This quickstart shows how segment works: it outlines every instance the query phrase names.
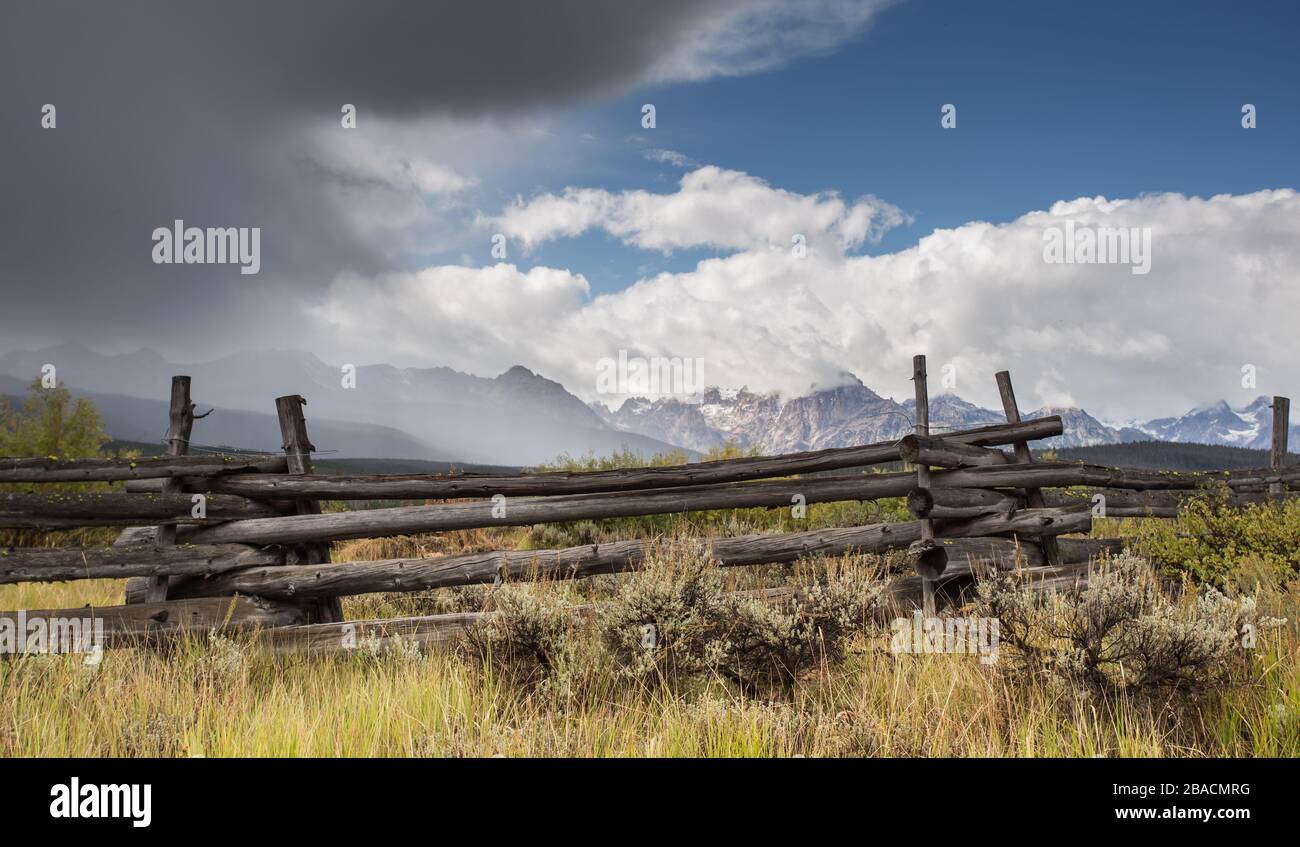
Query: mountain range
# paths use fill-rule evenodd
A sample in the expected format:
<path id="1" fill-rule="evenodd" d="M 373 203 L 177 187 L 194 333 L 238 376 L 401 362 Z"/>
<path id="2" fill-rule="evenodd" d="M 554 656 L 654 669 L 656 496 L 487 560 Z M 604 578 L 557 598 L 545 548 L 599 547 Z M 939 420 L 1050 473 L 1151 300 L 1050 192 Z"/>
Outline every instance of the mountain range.
<path id="1" fill-rule="evenodd" d="M 855 445 L 898 438 L 913 431 L 915 423 L 915 401 L 910 398 L 900 403 L 875 393 L 851 375 L 844 374 L 845 385 L 786 400 L 774 395 L 740 390 L 707 389 L 698 404 L 670 398 L 630 398 L 615 411 L 597 402 L 591 406 L 606 422 L 627 432 L 637 432 L 703 452 L 731 441 L 741 448 L 755 448 L 764 453 L 780 453 Z M 1184 415 L 1118 425 L 1106 424 L 1079 408 L 1049 406 L 1022 414 L 1027 419 L 1057 414 L 1063 419 L 1063 435 L 1035 443 L 1049 450 L 1156 440 L 1267 449 L 1271 441 L 1271 398 L 1262 395 L 1243 408 L 1233 409 L 1224 401 L 1195 408 Z M 934 432 L 1005 422 L 1003 414 L 969 402 L 952 393 L 930 397 L 930 425 Z M 1300 436 L 1300 426 L 1290 426 L 1290 443 Z"/>
<path id="2" fill-rule="evenodd" d="M 280 437 L 273 400 L 280 395 L 299 394 L 305 396 L 309 435 L 320 453 L 334 457 L 376 457 L 506 465 L 533 465 L 562 455 L 608 454 L 626 448 L 647 456 L 676 450 L 676 445 L 612 427 L 558 383 L 516 366 L 491 379 L 444 368 L 400 368 L 385 364 L 356 366 L 354 387 L 345 387 L 342 370 L 300 350 L 243 352 L 209 362 L 177 364 L 148 349 L 121 355 L 101 355 L 77 343 L 0 355 L 0 394 L 23 395 L 46 363 L 55 365 L 55 377 L 75 394 L 89 396 L 102 412 L 109 435 L 123 440 L 158 441 L 165 435 L 172 374 L 192 376 L 192 395 L 199 414 L 213 407 L 215 413 L 195 423 L 194 443 L 279 451 Z"/>
<path id="3" fill-rule="evenodd" d="M 286 393 L 306 396 L 309 431 L 319 453 L 334 457 L 375 457 L 508 465 L 533 465 L 566 455 L 607 454 L 625 448 L 646 456 L 682 448 L 695 455 L 730 442 L 770 454 L 856 445 L 897 438 L 913 430 L 914 402 L 882 397 L 847 372 L 838 386 L 792 398 L 740 389 L 707 388 L 698 402 L 632 397 L 615 409 L 598 402 L 586 404 L 558 383 L 518 365 L 491 379 L 444 368 L 401 368 L 385 364 L 356 367 L 354 385 L 347 387 L 341 369 L 302 351 L 249 351 L 202 363 L 177 364 L 150 350 L 105 356 L 76 343 L 53 347 L 0 354 L 0 395 L 22 396 L 46 363 L 55 364 L 59 381 L 96 403 L 113 438 L 154 442 L 164 437 L 171 375 L 184 372 L 193 378 L 193 396 L 201 413 L 212 407 L 214 413 L 196 423 L 194 443 L 276 451 L 281 446 L 273 399 Z M 1184 415 L 1117 425 L 1106 424 L 1079 408 L 1046 407 L 1025 414 L 1026 419 L 1055 413 L 1063 417 L 1064 435 L 1037 444 L 1049 448 L 1083 447 L 1151 440 L 1268 448 L 1271 436 L 1270 399 L 1263 396 L 1236 410 L 1223 401 L 1195 408 Z M 1003 422 L 1003 415 L 946 392 L 931 398 L 930 422 L 936 432 Z M 1291 443 L 1300 441 L 1300 427 L 1291 427 Z"/>

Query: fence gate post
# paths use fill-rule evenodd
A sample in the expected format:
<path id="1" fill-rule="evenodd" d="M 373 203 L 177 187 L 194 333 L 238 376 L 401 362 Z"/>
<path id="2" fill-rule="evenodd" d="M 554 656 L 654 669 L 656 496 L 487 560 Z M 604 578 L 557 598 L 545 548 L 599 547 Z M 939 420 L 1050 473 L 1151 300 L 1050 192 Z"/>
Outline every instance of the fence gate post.
<path id="1" fill-rule="evenodd" d="M 1000 371 L 995 375 L 1006 419 L 1010 423 L 1019 423 L 1021 419 L 1010 376 L 1009 371 Z M 1044 536 L 1039 539 L 1047 564 L 1058 567 L 1061 563 L 1058 543 L 1055 536 Z M 1014 455 L 1017 463 L 1028 464 L 1033 462 L 1032 454 L 1026 441 L 1017 441 L 1014 445 Z M 1040 488 L 1025 488 L 1026 504 L 1031 508 L 1044 508 L 1046 505 Z"/>
<path id="2" fill-rule="evenodd" d="M 194 420 L 194 406 L 190 398 L 191 376 L 177 375 L 172 377 L 167 456 L 181 456 L 187 454 Z M 145 595 L 145 602 L 156 602 L 167 600 L 169 576 L 148 577 Z M 159 525 L 155 542 L 159 546 L 171 546 L 175 544 L 177 528 L 175 523 Z M 178 478 L 173 477 L 165 480 L 162 487 L 163 494 L 181 493 L 182 485 Z"/>
<path id="3" fill-rule="evenodd" d="M 1273 412 L 1272 429 L 1272 436 L 1270 456 L 1270 468 L 1279 469 L 1286 466 L 1288 447 L 1289 411 L 1289 398 L 1274 395 L 1272 405 Z M 1270 484 L 1269 491 L 1271 495 L 1283 495 L 1287 487 L 1285 483 L 1278 482 Z"/>
<path id="4" fill-rule="evenodd" d="M 287 395 L 276 398 L 276 409 L 286 457 L 288 474 L 297 475 L 309 474 L 313 472 L 311 453 L 315 448 L 309 441 L 303 410 L 306 400 L 300 395 Z M 328 563 L 330 559 L 330 543 L 306 543 L 296 550 L 300 561 L 307 564 Z M 330 597 L 315 601 L 315 612 L 321 622 L 343 622 L 343 616 L 340 598 Z M 321 514 L 319 500 L 297 500 L 295 504 L 296 514 Z"/>
<path id="5" fill-rule="evenodd" d="M 913 374 L 915 405 L 915 434 L 921 437 L 929 436 L 928 401 L 928 387 L 925 355 L 915 355 L 913 359 Z M 923 612 L 928 617 L 936 614 L 935 589 L 935 581 L 922 575 Z M 929 491 L 930 483 L 930 467 L 923 462 L 916 465 L 917 488 Z M 932 521 L 929 517 L 921 519 L 921 546 L 933 543 L 934 534 Z"/>

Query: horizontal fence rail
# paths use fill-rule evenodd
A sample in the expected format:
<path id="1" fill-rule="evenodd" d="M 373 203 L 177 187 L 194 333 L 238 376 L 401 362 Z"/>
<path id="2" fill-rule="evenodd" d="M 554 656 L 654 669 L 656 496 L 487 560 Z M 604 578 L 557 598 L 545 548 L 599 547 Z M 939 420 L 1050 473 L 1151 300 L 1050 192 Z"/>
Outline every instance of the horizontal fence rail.
<path id="1" fill-rule="evenodd" d="M 199 456 L 171 456 L 125 459 L 0 458 L 0 483 L 106 482 L 181 477 L 210 477 L 242 473 L 285 473 L 287 466 L 284 457 L 252 458 L 212 454 Z"/>
<path id="2" fill-rule="evenodd" d="M 191 635 L 199 635 L 218 630 L 230 632 L 253 632 L 266 628 L 306 623 L 307 619 L 301 608 L 259 598 L 239 597 L 220 597 L 161 601 L 118 606 L 89 606 L 52 610 L 0 611 L 0 619 L 29 626 L 40 620 L 48 633 L 70 633 L 94 636 L 97 631 L 103 635 L 102 647 L 128 647 Z"/>
<path id="3" fill-rule="evenodd" d="M 181 536 L 192 543 L 297 543 L 504 526 L 514 526 L 723 509 L 788 506 L 797 495 L 807 504 L 905 497 L 915 488 L 915 474 L 903 472 L 854 476 L 771 481 L 653 491 L 506 500 L 504 504 L 469 502 L 241 520 L 189 530 Z M 1005 465 L 937 471 L 931 475 L 931 486 L 937 488 L 1009 488 L 1090 486 L 1141 490 L 1183 490 L 1300 483 L 1300 467 L 1203 474 L 1131 470 L 1065 463 L 1037 463 L 1030 465 Z"/>
<path id="4" fill-rule="evenodd" d="M 286 455 L 185 455 L 194 418 L 188 377 L 174 377 L 167 456 L 131 459 L 0 458 L 0 520 L 0 529 L 27 531 L 124 526 L 114 547 L 0 548 L 0 584 L 127 578 L 127 602 L 121 606 L 0 613 L 29 621 L 94 620 L 110 646 L 156 643 L 194 633 L 265 631 L 275 649 L 335 649 L 349 637 L 409 637 L 433 644 L 453 639 L 492 613 L 346 622 L 338 597 L 613 574 L 644 568 L 661 541 L 634 539 L 548 550 L 503 550 L 419 558 L 331 562 L 330 542 L 350 539 L 755 508 L 780 509 L 824 503 L 904 498 L 910 521 L 683 541 L 723 567 L 791 563 L 807 557 L 903 552 L 914 573 L 889 580 L 885 590 L 891 601 L 932 610 L 937 600 L 957 603 L 982 569 L 1013 570 L 1040 591 L 1085 585 L 1095 558 L 1121 549 L 1119 540 L 1066 537 L 1091 531 L 1094 517 L 1177 517 L 1199 496 L 1234 509 L 1300 499 L 1300 467 L 1285 465 L 1289 402 L 1274 397 L 1274 439 L 1268 468 L 1207 472 L 1144 470 L 1032 459 L 1029 443 L 1064 432 L 1059 415 L 1021 422 L 1008 372 L 996 377 L 1008 423 L 936 434 L 930 428 L 924 357 L 915 358 L 918 431 L 897 440 L 860 446 L 677 465 L 599 471 L 502 474 L 322 474 L 313 472 L 302 397 L 290 394 L 275 401 Z M 444 501 L 382 508 L 321 512 L 320 501 Z M 120 482 L 108 491 L 28 489 L 28 485 Z M 781 588 L 751 592 L 765 602 L 794 603 L 799 591 Z M 899 463 L 912 466 L 902 473 L 873 466 Z"/>
<path id="5" fill-rule="evenodd" d="M 282 565 L 286 554 L 278 547 L 260 548 L 241 545 L 195 545 L 161 546 L 153 544 L 130 544 L 106 548 L 16 549 L 0 549 L 0 584 L 157 576 L 208 576 L 261 565 Z"/>
<path id="6" fill-rule="evenodd" d="M 838 448 L 768 457 L 750 457 L 656 468 L 504 475 L 355 475 L 245 476 L 198 480 L 181 480 L 186 489 L 271 499 L 378 500 L 447 499 L 505 496 L 538 496 L 637 491 L 718 484 L 838 470 L 902 461 L 897 440 L 858 447 Z M 981 445 L 1006 444 L 1025 439 L 1037 439 L 1057 436 L 1063 432 L 1060 416 L 1051 416 L 1022 423 L 996 425 L 952 432 L 945 436 L 945 442 L 978 451 Z M 151 485 L 137 485 L 127 489 L 142 492 L 157 489 Z"/>
<path id="7" fill-rule="evenodd" d="M 635 570 L 654 546 L 651 542 L 634 540 L 539 551 L 501 551 L 428 558 L 335 563 L 327 566 L 290 566 L 254 568 L 178 584 L 178 596 L 201 596 L 240 593 L 283 599 L 385 592 L 406 592 L 519 579 L 566 579 Z M 913 521 L 790 533 L 717 538 L 704 545 L 704 551 L 723 566 L 787 563 L 806 556 L 881 552 L 908 548 L 921 538 L 919 521 Z M 979 537 L 1001 533 L 1036 535 L 1086 532 L 1091 526 L 1091 516 L 1087 511 L 1027 510 L 1007 518 L 982 518 L 945 524 L 941 553 L 944 564 L 960 555 L 972 555 L 980 551 L 993 558 L 1014 556 L 1014 541 Z"/>
<path id="8" fill-rule="evenodd" d="M 0 493 L 0 528 L 62 528 L 84 526 L 130 526 L 145 523 L 219 523 L 230 520 L 291 514 L 293 509 L 277 504 L 233 495 L 161 494 L 140 495 L 118 492 L 79 492 L 66 494 L 30 493 Z"/>
<path id="9" fill-rule="evenodd" d="M 967 509 L 966 516 L 1015 507 L 1014 494 L 1002 489 L 1075 487 L 1109 489 L 1106 506 L 1117 515 L 1143 513 L 1143 508 L 1170 515 L 1186 497 L 1159 497 L 1156 492 L 1194 492 L 1228 488 L 1233 504 L 1267 502 L 1269 486 L 1300 487 L 1300 467 L 1209 472 L 1176 472 L 1123 469 L 1064 462 L 939 469 L 930 475 L 929 495 L 914 493 L 915 475 L 905 472 L 777 480 L 578 495 L 519 498 L 503 502 L 463 502 L 296 516 L 288 501 L 267 501 L 231 494 L 130 494 L 117 492 L 56 495 L 30 493 L 0 494 L 0 527 L 62 528 L 80 526 L 129 526 L 141 523 L 212 525 L 195 529 L 183 528 L 180 536 L 193 543 L 300 543 L 388 535 L 679 513 L 720 509 L 788 506 L 797 494 L 806 504 L 913 496 L 914 517 L 963 516 L 945 509 Z M 942 500 L 933 516 L 920 498 L 933 496 Z M 1063 495 L 1053 495 L 1053 506 L 1071 502 Z M 995 505 L 971 510 L 976 500 Z M 203 517 L 194 515 L 202 496 Z M 963 495 L 959 489 L 986 492 Z M 1120 494 L 1120 489 L 1145 495 Z"/>

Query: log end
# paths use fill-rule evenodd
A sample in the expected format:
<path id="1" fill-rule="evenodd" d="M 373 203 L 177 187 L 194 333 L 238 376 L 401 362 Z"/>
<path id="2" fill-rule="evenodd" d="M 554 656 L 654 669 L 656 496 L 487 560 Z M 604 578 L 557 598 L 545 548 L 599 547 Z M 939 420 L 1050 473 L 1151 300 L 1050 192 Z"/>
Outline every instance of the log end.
<path id="1" fill-rule="evenodd" d="M 925 488 L 915 488 L 907 495 L 906 505 L 910 515 L 917 519 L 922 519 L 930 515 L 935 505 L 934 498 L 929 489 Z"/>
<path id="2" fill-rule="evenodd" d="M 925 539 L 913 543 L 909 546 L 908 553 L 916 573 L 924 579 L 935 580 L 942 576 L 947 567 L 948 557 L 948 552 L 943 545 L 931 539 Z"/>
<path id="3" fill-rule="evenodd" d="M 902 437 L 897 444 L 898 451 L 901 459 L 909 463 L 915 463 L 920 451 L 920 442 L 917 436 L 913 434 Z"/>

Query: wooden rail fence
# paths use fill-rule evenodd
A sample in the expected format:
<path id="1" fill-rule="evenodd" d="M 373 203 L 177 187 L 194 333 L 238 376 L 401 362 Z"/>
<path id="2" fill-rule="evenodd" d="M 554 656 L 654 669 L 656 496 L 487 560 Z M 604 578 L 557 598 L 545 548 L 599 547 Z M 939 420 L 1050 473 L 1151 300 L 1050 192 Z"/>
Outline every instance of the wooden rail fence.
<path id="1" fill-rule="evenodd" d="M 1007 423 L 940 434 L 931 433 L 925 358 L 917 356 L 913 368 L 917 413 L 914 433 L 896 441 L 844 448 L 650 468 L 567 473 L 326 475 L 315 473 L 301 395 L 276 398 L 284 456 L 189 455 L 195 417 L 189 376 L 174 376 L 166 456 L 131 459 L 0 458 L 0 528 L 58 530 L 76 527 L 125 527 L 111 548 L 0 548 L 0 584 L 126 577 L 126 602 L 121 606 L 0 613 L 1 618 L 51 622 L 90 615 L 103 627 L 105 646 L 151 643 L 183 633 L 258 629 L 280 650 L 347 649 L 360 637 L 401 637 L 439 644 L 482 619 L 477 615 L 448 615 L 378 621 L 345 621 L 339 597 L 376 592 L 404 592 L 514 580 L 583 578 L 638 569 L 651 552 L 652 541 L 632 540 L 548 550 L 508 550 L 424 558 L 330 562 L 330 542 L 343 539 L 756 507 L 904 498 L 912 521 L 702 540 L 721 567 L 787 563 L 810 555 L 905 550 L 916 574 L 892 582 L 888 595 L 897 603 L 933 610 L 938 600 L 969 584 L 977 566 L 1016 570 L 1044 590 L 1085 581 L 1093 560 L 1119 542 L 1066 536 L 1090 532 L 1094 515 L 1173 518 L 1191 497 L 1213 490 L 1229 505 L 1244 506 L 1300 496 L 1300 467 L 1286 465 L 1289 400 L 1275 396 L 1269 468 L 1185 474 L 1033 460 L 1029 444 L 1063 433 L 1059 416 L 1022 421 L 1008 372 L 996 374 Z M 422 504 L 322 513 L 321 501 L 427 501 Z M 108 482 L 111 490 L 82 493 L 50 492 L 44 484 Z M 872 467 L 904 461 L 911 471 L 882 473 Z"/>

